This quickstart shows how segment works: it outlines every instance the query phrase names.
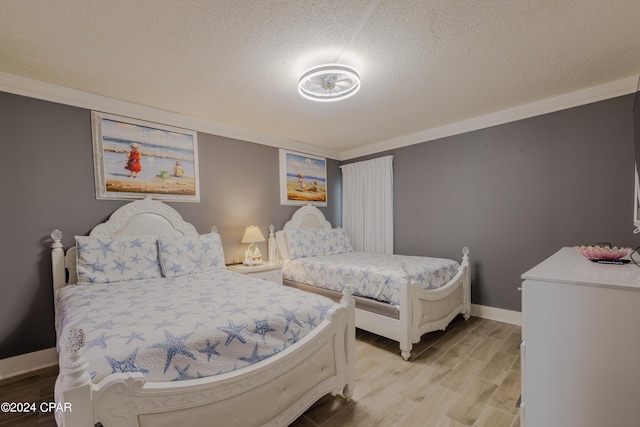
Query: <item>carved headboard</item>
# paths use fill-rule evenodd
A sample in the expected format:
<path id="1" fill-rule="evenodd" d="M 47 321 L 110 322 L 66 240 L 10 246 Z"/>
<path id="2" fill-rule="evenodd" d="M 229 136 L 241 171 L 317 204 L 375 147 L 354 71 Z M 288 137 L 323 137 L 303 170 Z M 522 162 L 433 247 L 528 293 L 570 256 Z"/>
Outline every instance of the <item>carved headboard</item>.
<path id="1" fill-rule="evenodd" d="M 159 201 L 147 198 L 134 201 L 123 206 L 114 211 L 106 222 L 99 224 L 92 229 L 88 236 L 97 237 L 103 237 L 133 235 L 198 235 L 197 231 L 193 225 L 184 221 L 180 214 L 173 208 Z M 77 282 L 76 261 L 76 246 L 71 247 L 65 252 L 61 243 L 62 233 L 57 229 L 51 235 L 54 241 L 52 248 L 52 266 L 54 291 L 68 284 L 73 284 Z M 211 231 L 216 231 L 214 226 Z"/>
<path id="2" fill-rule="evenodd" d="M 278 254 L 281 259 L 285 259 L 289 258 L 289 249 L 286 235 L 286 231 L 302 229 L 331 229 L 332 225 L 328 222 L 321 211 L 313 205 L 307 204 L 296 210 L 289 221 L 285 223 L 283 229 L 275 233 L 275 238 L 277 246 Z"/>

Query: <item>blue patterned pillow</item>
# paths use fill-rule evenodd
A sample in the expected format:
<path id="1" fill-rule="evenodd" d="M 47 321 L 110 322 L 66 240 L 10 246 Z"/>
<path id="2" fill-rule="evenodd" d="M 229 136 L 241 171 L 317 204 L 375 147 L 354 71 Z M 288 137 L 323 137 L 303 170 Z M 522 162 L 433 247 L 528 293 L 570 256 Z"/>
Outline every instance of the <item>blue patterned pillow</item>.
<path id="1" fill-rule="evenodd" d="M 75 236 L 77 253 L 76 264 L 78 284 L 105 283 L 162 277 L 158 257 L 157 237 L 153 236 L 128 236 L 106 237 Z"/>
<path id="2" fill-rule="evenodd" d="M 327 231 L 327 238 L 324 245 L 324 253 L 327 255 L 337 254 L 349 252 L 354 252 L 349 238 L 345 230 L 341 228 L 335 228 Z"/>
<path id="3" fill-rule="evenodd" d="M 220 268 L 225 268 L 224 255 L 222 244 L 219 234 L 214 232 L 205 235 L 187 236 L 159 236 L 160 259 L 163 273 L 165 277 L 175 277 L 201 271 L 205 271 Z"/>
<path id="4" fill-rule="evenodd" d="M 327 236 L 326 230 L 322 229 L 303 229 L 301 230 L 291 230 L 286 232 L 289 248 L 289 254 L 291 259 L 313 256 L 324 255 L 325 251 L 324 247 Z"/>

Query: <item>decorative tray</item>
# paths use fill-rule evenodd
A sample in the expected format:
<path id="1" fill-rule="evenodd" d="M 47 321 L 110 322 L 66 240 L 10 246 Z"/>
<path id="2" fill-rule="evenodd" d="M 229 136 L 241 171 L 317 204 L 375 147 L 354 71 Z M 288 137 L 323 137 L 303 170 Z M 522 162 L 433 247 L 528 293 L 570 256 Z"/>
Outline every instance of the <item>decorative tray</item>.
<path id="1" fill-rule="evenodd" d="M 621 259 L 626 256 L 631 252 L 631 248 L 625 248 L 593 246 L 575 246 L 575 249 L 585 257 L 594 262 L 617 264 L 627 263 L 630 261 Z"/>

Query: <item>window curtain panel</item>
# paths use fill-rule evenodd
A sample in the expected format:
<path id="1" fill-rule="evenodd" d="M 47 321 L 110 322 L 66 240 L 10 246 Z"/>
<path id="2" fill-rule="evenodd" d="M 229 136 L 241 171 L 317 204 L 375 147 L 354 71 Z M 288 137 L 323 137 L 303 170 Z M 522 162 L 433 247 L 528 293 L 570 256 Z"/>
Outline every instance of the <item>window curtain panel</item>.
<path id="1" fill-rule="evenodd" d="M 393 253 L 393 156 L 386 156 L 380 158 L 348 164 L 341 166 L 343 178 L 343 208 L 342 217 L 343 227 L 350 236 L 353 249 L 357 251 L 391 254 Z"/>

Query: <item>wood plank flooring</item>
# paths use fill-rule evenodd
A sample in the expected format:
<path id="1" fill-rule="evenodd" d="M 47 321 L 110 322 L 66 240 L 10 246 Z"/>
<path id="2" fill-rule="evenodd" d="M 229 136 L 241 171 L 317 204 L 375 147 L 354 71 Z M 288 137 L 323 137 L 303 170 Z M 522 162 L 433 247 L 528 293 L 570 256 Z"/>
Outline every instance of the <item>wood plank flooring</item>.
<path id="1" fill-rule="evenodd" d="M 398 343 L 358 329 L 356 344 L 356 385 L 352 401 L 347 401 L 340 396 L 326 395 L 294 422 L 293 427 L 373 426 L 480 427 L 519 427 L 520 365 L 519 346 L 521 339 L 521 327 L 473 317 L 467 321 L 457 317 L 446 330 L 426 334 L 414 348 L 411 361 L 406 362 L 400 357 Z M 53 401 L 53 387 L 58 367 L 53 367 L 0 382 L 0 401 L 43 402 Z M 52 414 L 40 413 L 21 415 L 0 413 L 0 426 L 23 427 L 29 426 L 56 427 Z"/>
<path id="2" fill-rule="evenodd" d="M 471 426 L 484 427 L 520 427 L 520 414 L 517 406 L 520 395 L 520 355 L 521 327 L 473 317 L 466 322 L 461 318 L 456 318 L 446 330 L 426 334 L 414 348 L 411 360 L 405 363 L 400 356 L 397 342 L 358 329 L 356 347 L 356 383 L 353 399 L 348 402 L 340 396 L 326 395 L 291 425 L 297 427 L 359 426 L 398 426 L 453 427 Z"/>

